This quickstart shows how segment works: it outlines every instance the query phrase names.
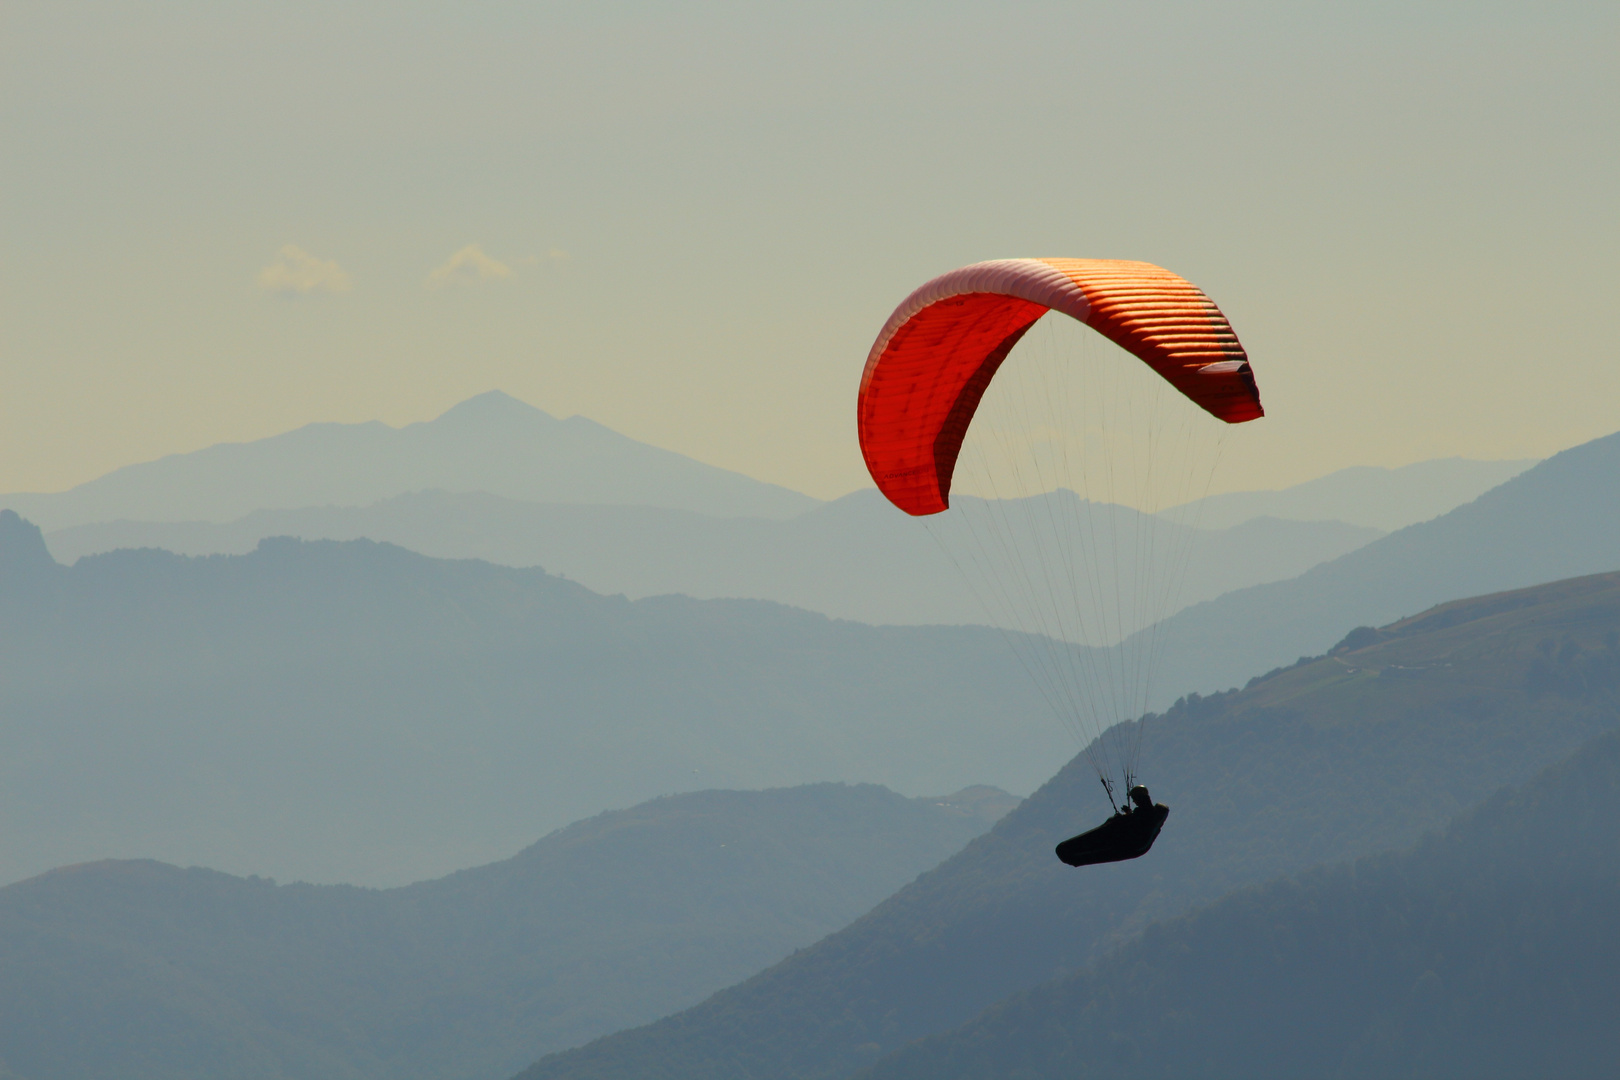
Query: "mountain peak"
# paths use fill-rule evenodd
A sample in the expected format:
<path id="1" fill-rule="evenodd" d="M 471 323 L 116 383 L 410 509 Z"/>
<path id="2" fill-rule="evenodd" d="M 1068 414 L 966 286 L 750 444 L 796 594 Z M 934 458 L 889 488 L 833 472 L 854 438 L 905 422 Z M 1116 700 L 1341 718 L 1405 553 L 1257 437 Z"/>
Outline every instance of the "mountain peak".
<path id="1" fill-rule="evenodd" d="M 480 492 L 523 502 L 655 506 L 723 517 L 788 518 L 819 505 L 819 500 L 635 440 L 588 421 L 564 421 L 497 390 L 467 399 L 434 419 L 395 427 L 378 422 L 313 424 L 253 442 L 224 444 L 122 468 L 63 493 L 0 495 L 0 503 L 52 530 L 116 520 L 229 522 L 261 509 L 369 505 L 412 491 Z"/>
<path id="2" fill-rule="evenodd" d="M 467 399 L 451 407 L 435 419 L 433 423 L 470 421 L 485 423 L 495 420 L 511 419 L 555 421 L 555 417 L 538 408 L 498 390 L 490 390 Z"/>

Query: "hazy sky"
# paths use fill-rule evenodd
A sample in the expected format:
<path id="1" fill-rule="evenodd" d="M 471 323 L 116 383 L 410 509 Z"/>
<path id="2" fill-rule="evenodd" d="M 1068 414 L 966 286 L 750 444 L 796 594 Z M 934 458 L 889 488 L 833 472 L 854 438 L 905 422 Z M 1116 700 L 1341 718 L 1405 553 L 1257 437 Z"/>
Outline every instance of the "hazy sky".
<path id="1" fill-rule="evenodd" d="M 1224 308 L 1250 351 L 1270 414 L 1227 445 L 1220 488 L 1281 486 L 1350 464 L 1399 464 L 1436 456 L 1536 457 L 1620 428 L 1620 209 L 1620 4 L 1465 3 L 783 4 L 28 3 L 0 6 L 0 491 L 62 489 L 126 463 L 326 420 L 418 421 L 494 387 L 562 416 L 578 412 L 646 441 L 826 498 L 868 483 L 854 440 L 853 399 L 863 358 L 888 311 L 921 281 L 986 257 L 1053 255 L 1147 259 L 1191 277 Z"/>

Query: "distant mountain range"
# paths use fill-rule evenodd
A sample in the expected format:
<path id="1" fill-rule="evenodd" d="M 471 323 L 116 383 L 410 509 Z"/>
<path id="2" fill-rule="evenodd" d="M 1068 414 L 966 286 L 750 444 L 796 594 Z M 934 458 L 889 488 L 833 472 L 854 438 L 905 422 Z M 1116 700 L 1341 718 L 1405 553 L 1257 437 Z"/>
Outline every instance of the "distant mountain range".
<path id="1" fill-rule="evenodd" d="M 850 926 L 690 1010 L 543 1060 L 522 1074 L 523 1080 L 711 1080 L 834 1080 L 854 1074 L 921 1037 L 954 1029 L 1003 999 L 1084 967 L 1154 924 L 1238 889 L 1316 865 L 1410 845 L 1506 785 L 1523 784 L 1591 739 L 1620 727 L 1620 573 L 1448 604 L 1383 630 L 1357 632 L 1331 654 L 1257 681 L 1246 690 L 1187 700 L 1151 723 L 1148 781 L 1172 814 L 1153 852 L 1138 861 L 1074 871 L 1056 862 L 1052 845 L 1106 816 L 1107 809 L 1087 762 L 1077 758 L 985 835 Z M 1267 954 L 1233 962 L 1232 975 L 1318 954 L 1286 936 Z M 1207 988 L 1177 987 L 1175 993 L 1209 1008 L 1244 989 L 1236 982 L 1214 982 Z M 1171 963 L 1182 930 L 1156 930 L 1135 956 Z M 1087 1017 L 1049 1014 L 1055 1026 L 1032 1040 L 1088 1031 Z M 1123 1030 L 1177 1033 L 1162 1010 Z M 1118 989 L 1153 1010 L 1149 983 Z M 1231 1075 L 1227 1070 L 1145 1071 L 1143 1075 Z M 1260 1001 L 1283 1002 L 1285 989 L 1256 987 Z M 976 1052 L 971 1033 L 955 1045 L 965 1057 Z M 1508 867 L 1529 903 L 1536 879 L 1515 878 Z M 986 1075 L 1019 1076 L 1014 1058 L 1005 1069 Z M 1302 1031 L 1277 1034 L 1281 1041 L 1309 1039 Z M 1201 936 L 1201 955 L 1223 943 Z M 1581 817 L 1587 829 L 1610 817 Z"/>
<path id="2" fill-rule="evenodd" d="M 658 794 L 719 787 L 758 788 L 833 779 L 880 783 L 913 796 L 985 783 L 1026 792 L 1075 751 L 1074 742 L 1047 710 L 999 632 L 985 628 L 874 628 L 758 601 L 608 598 L 540 571 L 426 558 L 386 544 L 267 540 L 250 555 L 189 558 L 153 551 L 112 553 L 62 567 L 50 559 L 38 530 L 0 511 L 0 863 L 1 882 L 70 862 L 131 855 L 293 879 L 400 885 L 503 856 L 553 827 Z"/>
<path id="3" fill-rule="evenodd" d="M 559 420 L 496 391 L 465 401 L 433 421 L 397 429 L 381 424 L 317 424 L 253 443 L 221 445 L 118 470 L 65 493 L 0 496 L 0 503 L 47 527 L 50 550 L 63 562 L 122 548 L 153 547 L 185 554 L 246 554 L 264 537 L 382 540 L 443 558 L 480 558 L 510 566 L 539 566 L 606 594 L 766 599 L 875 624 L 917 625 L 987 623 L 1015 630 L 1033 628 L 960 573 L 961 536 L 974 532 L 959 511 L 920 521 L 897 512 L 870 488 L 828 504 L 636 442 L 580 417 Z M 1156 536 L 1143 550 L 1183 548 L 1190 553 L 1184 573 L 1157 576 L 1148 592 L 1170 598 L 1129 620 L 1076 611 L 1094 629 L 1064 636 L 1103 645 L 1146 621 L 1251 585 L 1282 581 L 1364 545 L 1385 529 L 1435 517 L 1530 464 L 1445 459 L 1394 469 L 1352 468 L 1280 491 L 1218 494 L 1153 521 L 1123 507 L 1079 503 L 1108 535 Z M 1053 547 L 1054 540 L 1017 532 L 1030 514 L 1014 501 L 999 516 L 1011 523 L 1003 541 L 1024 552 Z M 1104 545 L 1094 546 L 1098 580 L 1143 581 Z M 1075 496 L 1058 491 L 1023 502 L 1069 505 Z"/>
<path id="4" fill-rule="evenodd" d="M 0 509 L 10 508 L 50 532 L 109 523 L 233 523 L 257 511 L 369 507 L 398 496 L 422 492 L 483 493 L 518 502 L 664 508 L 717 517 L 788 518 L 817 508 L 819 500 L 630 439 L 581 416 L 558 419 L 496 390 L 462 402 L 433 421 L 396 428 L 377 422 L 355 424 L 317 423 L 255 442 L 224 444 L 122 468 L 65 492 L 0 494 Z M 1356 467 L 1278 491 L 1215 495 L 1198 503 L 1199 526 L 1222 531 L 1261 516 L 1297 521 L 1336 521 L 1386 531 L 1442 514 L 1523 470 L 1532 462 L 1441 459 L 1398 468 Z M 112 549 L 81 538 L 58 557 L 68 559 Z"/>
<path id="5" fill-rule="evenodd" d="M 874 629 L 759 602 L 607 599 L 539 571 L 430 560 L 386 545 L 271 542 L 244 556 L 187 559 L 148 551 L 95 556 L 64 569 L 49 558 L 37 531 L 0 515 L 0 663 L 8 722 L 0 731 L 0 807 L 30 826 L 0 832 L 0 881 L 72 860 L 134 854 L 280 876 L 395 884 L 496 857 L 550 826 L 662 792 L 838 780 L 878 782 L 911 795 L 985 782 L 1027 792 L 1075 748 L 997 632 L 963 627 Z M 1564 452 L 1448 515 L 1393 534 L 1290 581 L 1234 592 L 1170 619 L 1159 700 L 1232 684 L 1327 647 L 1350 626 L 1380 624 L 1445 599 L 1617 566 L 1620 525 L 1620 435 Z"/>
<path id="6" fill-rule="evenodd" d="M 950 554 L 973 548 L 962 512 L 922 520 L 900 513 L 874 489 L 866 489 L 786 520 L 722 518 L 667 508 L 524 503 L 479 493 L 427 492 L 401 496 L 369 507 L 260 511 L 229 524 L 121 522 L 78 526 L 46 536 L 54 555 L 63 562 L 119 548 L 153 547 L 190 555 L 249 552 L 265 537 L 292 536 L 308 540 L 370 538 L 440 558 L 479 558 L 507 566 L 541 566 L 599 592 L 636 598 L 674 593 L 697 597 L 770 599 L 836 617 L 878 624 L 996 624 L 1029 630 L 982 603 Z M 1057 492 L 1012 504 L 997 515 L 1010 523 L 1003 541 L 1055 566 L 1051 532 L 1028 528 L 1031 516 L 1085 516 L 1104 537 L 1154 533 L 1164 549 L 1189 551 L 1176 608 L 1257 583 L 1283 580 L 1382 536 L 1381 532 L 1336 522 L 1302 522 L 1263 517 L 1221 530 L 1190 530 L 1169 519 L 1156 521 L 1124 507 L 1085 503 L 1070 492 Z M 1121 543 L 1098 551 L 1098 574 L 1134 580 L 1131 558 L 1143 545 Z"/>
<path id="7" fill-rule="evenodd" d="M 1175 674 L 1162 682 L 1157 708 L 1185 690 L 1209 691 L 1239 685 L 1255 674 L 1324 650 L 1342 635 L 1346 625 L 1381 625 L 1453 598 L 1519 588 L 1541 582 L 1620 569 L 1620 433 L 1564 451 L 1436 520 L 1409 526 L 1286 581 L 1247 588 L 1183 610 L 1165 623 L 1165 669 Z"/>
<path id="8" fill-rule="evenodd" d="M 432 421 L 396 428 L 377 422 L 356 424 L 318 423 L 256 442 L 220 445 L 123 468 L 62 493 L 0 495 L 0 508 L 9 508 L 49 530 L 117 520 L 230 522 L 258 510 L 332 505 L 363 506 L 418 490 L 478 491 L 518 500 L 679 508 L 717 516 L 788 517 L 816 507 L 818 500 L 630 439 L 580 416 L 560 420 L 497 391 L 466 400 Z"/>
<path id="9" fill-rule="evenodd" d="M 1236 492 L 1213 495 L 1188 505 L 1187 519 L 1206 529 L 1226 529 L 1256 518 L 1271 517 L 1296 521 L 1339 521 L 1387 532 L 1436 517 L 1472 500 L 1537 464 L 1534 459 L 1485 461 L 1447 457 L 1394 468 L 1363 466 L 1348 468 L 1281 490 Z"/>
<path id="10" fill-rule="evenodd" d="M 286 884 L 146 861 L 98 862 L 61 869 L 0 890 L 0 1045 L 6 1075 L 43 1080 L 253 1077 L 257 1080 L 500 1080 L 544 1052 L 677 1010 L 838 928 L 990 827 L 1016 800 L 990 788 L 913 801 L 876 786 L 820 785 L 757 792 L 713 791 L 669 797 L 571 824 L 501 862 L 392 890 Z"/>
<path id="11" fill-rule="evenodd" d="M 1089 970 L 1011 999 L 957 1030 L 905 1049 L 861 1077 L 873 1080 L 1063 1080 L 1128 1076 L 1275 1078 L 1516 1080 L 1534 1076 L 1613 1076 L 1620 1072 L 1615 992 L 1620 956 L 1620 830 L 1620 737 L 1605 736 L 1512 794 L 1503 794 L 1418 847 L 1241 892 L 1182 919 L 1162 924 Z"/>
<path id="12" fill-rule="evenodd" d="M 432 558 L 384 542 L 265 538 L 267 526 L 374 532 L 520 560 L 538 542 L 590 573 L 621 573 L 650 591 L 761 588 L 870 615 L 938 582 L 912 523 L 866 492 L 827 505 L 704 466 L 489 394 L 425 426 L 327 425 L 124 470 L 40 504 L 59 547 L 123 534 L 253 544 L 243 553 L 195 557 L 131 549 L 56 563 L 38 529 L 7 511 L 0 524 L 0 882 L 70 861 L 132 854 L 288 878 L 397 885 L 502 856 L 555 825 L 661 793 L 848 779 L 915 795 L 981 783 L 1027 792 L 1073 751 L 999 632 L 975 626 L 871 627 L 763 601 L 608 597 L 541 569 Z M 840 931 L 694 1006 L 694 999 L 771 961 L 766 949 L 712 957 L 676 978 L 680 955 L 656 957 L 658 934 L 614 942 L 539 906 L 501 922 L 519 881 L 564 881 L 568 863 L 555 849 L 537 867 L 384 892 L 266 884 L 148 864 L 111 864 L 0 889 L 0 981 L 50 973 L 43 993 L 0 987 L 5 999 L 41 1002 L 5 1027 L 57 1057 L 20 1063 L 0 1041 L 0 1079 L 68 1076 L 131 1030 L 143 1039 L 139 1068 L 206 1046 L 251 1073 L 293 1062 L 311 1078 L 407 1068 L 392 1048 L 496 1070 L 624 1024 L 645 1024 L 545 1058 L 524 1075 L 552 1080 L 840 1080 L 868 1068 L 928 1070 L 930 1058 L 889 1057 L 920 1037 L 942 1036 L 1017 993 L 1030 1008 L 927 1050 L 961 1060 L 1033 1022 L 1031 1075 L 1101 1028 L 1062 1026 L 1076 1000 L 1128 1040 L 1167 1040 L 1163 1027 L 1125 1025 L 1078 971 L 1096 962 L 1157 978 L 1167 954 L 1116 952 L 1150 925 L 1193 955 L 1242 920 L 1166 924 L 1228 893 L 1318 865 L 1401 847 L 1620 724 L 1620 574 L 1604 574 L 1419 610 L 1444 600 L 1620 567 L 1620 434 L 1560 454 L 1443 515 L 1364 544 L 1370 526 L 1254 519 L 1184 537 L 1211 554 L 1201 593 L 1307 566 L 1311 551 L 1346 552 L 1291 579 L 1233 590 L 1174 616 L 1160 687 L 1177 704 L 1152 719 L 1146 777 L 1174 813 L 1150 859 L 1076 874 L 1054 862 L 1050 846 L 1107 812 L 1096 778 L 1078 758 L 987 834 Z M 667 469 L 666 502 L 648 505 L 638 479 L 598 506 L 551 494 L 631 463 Z M 759 852 L 755 897 L 819 896 L 810 861 Z M 1482 472 L 1374 476 L 1366 491 L 1459 491 Z M 368 985 L 399 981 L 399 996 L 360 994 L 325 969 L 406 956 Z M 776 957 L 860 909 L 823 907 L 827 919 L 781 918 Z M 1293 882 L 1263 894 L 1280 926 L 1328 895 Z M 1375 1014 L 1357 1037 L 1420 1056 L 1431 1051 Z M 651 830 L 638 858 L 718 858 Z M 183 509 L 133 524 L 74 514 L 121 506 Z M 1279 986 L 1320 958 L 1298 949 L 1276 957 Z M 308 933 L 307 957 L 241 920 Z M 556 923 L 597 951 L 574 956 L 535 927 Z M 564 1008 L 575 979 L 604 988 L 599 1007 Z M 543 953 L 580 965 L 565 977 L 523 964 Z M 1221 496 L 1203 509 L 1239 517 L 1261 504 Z M 67 1030 L 73 1000 L 108 1041 Z M 1431 881 L 1410 904 L 1454 904 L 1456 894 Z M 726 894 L 676 896 L 723 913 Z M 398 486 L 437 467 L 451 482 Z M 649 960 L 646 985 L 613 981 Z M 1319 491 L 1282 507 L 1308 518 Z M 1523 940 L 1565 949 L 1543 926 Z M 1433 995 L 1422 971 L 1406 992 Z M 491 495 L 484 476 L 519 485 Z M 599 954 L 624 967 L 586 970 Z"/>

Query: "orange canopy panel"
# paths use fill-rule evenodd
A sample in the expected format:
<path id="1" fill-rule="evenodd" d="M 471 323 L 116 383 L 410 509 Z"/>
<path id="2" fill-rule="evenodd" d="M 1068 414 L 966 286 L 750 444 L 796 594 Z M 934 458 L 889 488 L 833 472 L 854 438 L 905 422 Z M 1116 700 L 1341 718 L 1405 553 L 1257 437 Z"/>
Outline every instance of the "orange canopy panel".
<path id="1" fill-rule="evenodd" d="M 991 378 L 1019 339 L 1049 309 L 1080 320 L 1136 356 L 1192 401 L 1225 423 L 1241 423 L 1264 415 L 1247 356 L 1225 317 L 1201 290 L 1176 274 L 1145 262 L 1049 258 L 1001 260 L 974 264 L 937 277 L 914 292 L 891 315 L 870 352 L 861 381 L 857 408 L 859 437 L 867 467 L 882 492 L 900 509 L 917 516 L 947 510 L 952 475 L 967 428 Z"/>

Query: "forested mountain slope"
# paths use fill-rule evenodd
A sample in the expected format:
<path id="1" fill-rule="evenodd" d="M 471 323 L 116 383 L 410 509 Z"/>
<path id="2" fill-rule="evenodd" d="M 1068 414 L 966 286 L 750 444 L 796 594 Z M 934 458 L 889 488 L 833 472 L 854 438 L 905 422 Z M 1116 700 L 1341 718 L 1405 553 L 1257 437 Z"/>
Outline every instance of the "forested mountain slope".
<path id="1" fill-rule="evenodd" d="M 524 1080 L 833 1078 L 847 1076 L 916 1038 L 954 1027 L 1004 997 L 1085 964 L 1149 924 L 1240 888 L 1309 866 L 1408 845 L 1506 784 L 1522 783 L 1596 734 L 1620 725 L 1620 573 L 1448 604 L 1381 631 L 1359 630 L 1334 654 L 1275 673 L 1240 691 L 1186 701 L 1153 722 L 1145 777 L 1172 812 L 1162 837 L 1147 858 L 1073 871 L 1056 862 L 1051 847 L 1107 813 L 1095 776 L 1079 758 L 957 857 L 910 885 L 850 927 L 688 1011 L 538 1062 Z"/>
<path id="2" fill-rule="evenodd" d="M 1620 738 L 1606 734 L 1513 794 L 1505 793 L 1418 847 L 1242 891 L 1191 915 L 1158 925 L 1084 973 L 1022 994 L 957 1030 L 903 1050 L 864 1075 L 874 1080 L 1069 1080 L 1081 1077 L 1202 1077 L 1506 1080 L 1537 1076 L 1598 1077 L 1620 1075 L 1620 934 Z M 1578 677 L 1620 683 L 1620 651 L 1584 662 Z"/>
<path id="3" fill-rule="evenodd" d="M 719 787 L 756 788 L 829 780 L 876 782 L 912 796 L 984 783 L 1025 793 L 1072 752 L 1072 740 L 1048 714 L 998 632 L 984 628 L 873 628 L 762 602 L 608 598 L 542 572 L 430 559 L 385 544 L 267 541 L 250 555 L 189 559 L 157 551 L 111 553 L 62 567 L 50 560 L 37 529 L 0 512 L 0 819 L 0 880 L 14 880 L 69 862 L 136 856 L 290 879 L 396 885 L 499 858 L 568 821 L 664 793 Z"/>
<path id="4" fill-rule="evenodd" d="M 911 801 L 877 786 L 819 785 L 759 792 L 713 791 L 668 797 L 570 825 L 500 862 L 394 890 L 286 884 L 152 862 L 108 861 L 69 867 L 0 890 L 0 1057 L 23 1080 L 253 1077 L 257 1080 L 500 1078 L 538 1054 L 681 1007 L 836 928 L 982 832 L 1015 800 L 987 788 L 948 798 Z"/>
<path id="5" fill-rule="evenodd" d="M 1289 581 L 1255 586 L 1190 608 L 1172 617 L 1164 626 L 1166 679 L 1161 689 L 1166 701 L 1188 690 L 1212 691 L 1239 685 L 1256 673 L 1327 649 L 1350 624 L 1382 625 L 1446 600 L 1620 569 L 1620 433 L 1566 450 L 1440 518 L 1400 530 Z"/>

